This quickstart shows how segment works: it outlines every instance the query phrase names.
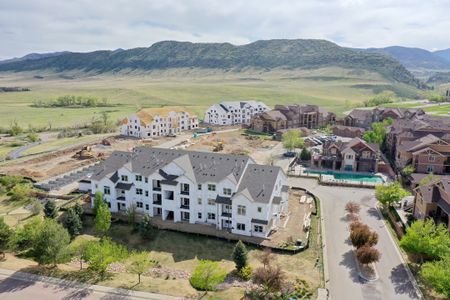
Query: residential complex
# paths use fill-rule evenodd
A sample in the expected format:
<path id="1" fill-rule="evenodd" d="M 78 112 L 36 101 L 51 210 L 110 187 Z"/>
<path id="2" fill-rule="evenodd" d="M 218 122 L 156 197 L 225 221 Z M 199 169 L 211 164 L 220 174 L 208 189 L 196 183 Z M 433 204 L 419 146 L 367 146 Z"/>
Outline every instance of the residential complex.
<path id="1" fill-rule="evenodd" d="M 339 125 L 332 125 L 331 128 L 332 133 L 337 136 L 353 138 L 356 137 L 362 137 L 365 131 L 365 129 L 360 127 L 356 127 Z"/>
<path id="2" fill-rule="evenodd" d="M 314 154 L 311 158 L 311 165 L 320 168 L 326 168 L 336 170 L 347 171 L 370 172 L 378 172 L 378 164 L 381 153 L 378 144 L 368 143 L 359 138 L 355 138 L 348 142 L 336 141 L 327 142 L 323 146 L 322 154 Z"/>
<path id="3" fill-rule="evenodd" d="M 377 108 L 373 109 L 354 109 L 340 121 L 341 125 L 355 127 L 360 127 L 366 129 L 370 129 L 373 122 L 380 122 L 390 118 L 395 120 L 398 119 L 411 119 L 417 116 L 425 114 L 422 109 L 410 108 Z"/>
<path id="4" fill-rule="evenodd" d="M 124 119 L 121 125 L 121 134 L 127 136 L 145 139 L 146 138 L 153 138 L 161 136 L 165 136 L 179 133 L 186 130 L 190 130 L 198 128 L 199 120 L 198 122 L 198 117 L 186 111 L 180 109 L 176 110 L 167 108 L 150 108 L 148 109 L 143 109 L 136 113 Z"/>
<path id="5" fill-rule="evenodd" d="M 259 165 L 247 156 L 142 147 L 138 147 L 132 152 L 115 152 L 101 164 L 91 178 L 92 192 L 101 191 L 112 212 L 124 211 L 135 204 L 138 211 L 169 222 L 188 222 L 192 224 L 208 224 L 220 230 L 227 230 L 235 234 L 260 237 L 267 237 L 272 230 L 276 230 L 280 222 L 280 217 L 287 214 L 288 189 L 284 172 L 278 167 Z"/>
<path id="6" fill-rule="evenodd" d="M 335 114 L 326 111 L 316 105 L 276 105 L 273 110 L 254 116 L 251 121 L 251 128 L 256 131 L 271 133 L 284 129 L 304 127 L 308 129 L 315 129 L 335 122 L 336 118 Z"/>
<path id="7" fill-rule="evenodd" d="M 263 102 L 257 101 L 237 101 L 235 102 L 223 102 L 210 106 L 205 113 L 204 122 L 209 124 L 216 125 L 232 125 L 239 124 L 250 125 L 251 119 L 254 115 L 270 110 Z"/>
<path id="8" fill-rule="evenodd" d="M 413 214 L 416 219 L 432 218 L 437 224 L 444 224 L 450 229 L 450 176 L 441 176 L 437 177 L 429 183 L 417 186 L 414 190 L 415 197 Z"/>

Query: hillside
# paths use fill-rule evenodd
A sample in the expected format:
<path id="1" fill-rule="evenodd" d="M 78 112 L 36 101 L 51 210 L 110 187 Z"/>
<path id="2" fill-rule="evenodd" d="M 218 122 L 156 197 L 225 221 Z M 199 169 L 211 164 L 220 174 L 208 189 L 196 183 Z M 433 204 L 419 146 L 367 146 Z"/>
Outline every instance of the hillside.
<path id="1" fill-rule="evenodd" d="M 364 70 L 378 73 L 388 80 L 402 83 L 422 88 L 424 87 L 409 71 L 396 60 L 377 53 L 368 53 L 341 47 L 333 43 L 323 40 L 263 40 L 240 46 L 236 46 L 228 43 L 198 43 L 167 41 L 155 43 L 150 47 L 116 51 L 98 51 L 86 53 L 67 53 L 52 57 L 48 57 L 32 60 L 24 60 L 0 64 L 0 71 L 33 71 L 50 70 L 58 72 L 81 70 L 98 74 L 128 70 L 156 70 L 176 68 L 200 68 L 233 70 L 237 71 L 247 68 L 254 68 L 268 70 L 277 68 L 294 69 L 315 69 L 323 67 L 339 67 L 357 71 Z"/>
<path id="2" fill-rule="evenodd" d="M 450 63 L 450 47 L 449 49 L 434 51 L 433 53 L 438 56 L 444 59 Z"/>
<path id="3" fill-rule="evenodd" d="M 34 60 L 43 58 L 54 57 L 64 54 L 67 54 L 71 52 L 65 51 L 62 52 L 40 53 L 31 53 L 26 55 L 22 57 L 18 57 L 10 59 L 2 60 L 1 59 L 0 64 L 10 63 L 15 62 L 21 61 Z"/>
<path id="4" fill-rule="evenodd" d="M 410 69 L 420 69 L 445 70 L 450 70 L 450 60 L 447 60 L 444 58 L 446 54 L 450 57 L 450 51 L 447 52 L 443 51 L 439 55 L 439 52 L 431 52 L 427 50 L 419 48 L 412 48 L 397 46 L 391 46 L 393 47 L 380 48 L 376 48 L 360 49 L 366 52 L 384 54 L 393 58 L 397 60 L 407 68 Z"/>

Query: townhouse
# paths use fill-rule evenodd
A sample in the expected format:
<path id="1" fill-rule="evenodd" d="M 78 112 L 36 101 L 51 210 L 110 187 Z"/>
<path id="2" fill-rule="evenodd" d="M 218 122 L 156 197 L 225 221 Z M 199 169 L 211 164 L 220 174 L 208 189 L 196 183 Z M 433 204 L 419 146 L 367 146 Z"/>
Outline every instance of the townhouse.
<path id="1" fill-rule="evenodd" d="M 151 108 L 146 109 L 142 109 L 138 112 L 122 120 L 120 129 L 122 135 L 134 137 L 143 139 L 148 138 L 153 138 L 181 133 L 182 131 L 195 129 L 198 128 L 199 121 L 197 116 L 181 109 L 167 108 Z"/>
<path id="2" fill-rule="evenodd" d="M 366 129 L 370 129 L 373 122 L 380 122 L 389 119 L 397 120 L 398 119 L 405 119 L 410 120 L 417 116 L 424 115 L 425 113 L 422 109 L 412 108 L 383 108 L 379 108 L 369 109 L 354 109 L 340 121 L 341 125 L 355 127 L 360 127 Z"/>
<path id="3" fill-rule="evenodd" d="M 424 185 L 419 185 L 413 190 L 414 194 L 414 199 L 413 216 L 417 219 L 421 219 L 432 218 L 436 224 L 443 224 L 450 230 L 450 176 L 439 176 L 430 182 Z"/>
<path id="4" fill-rule="evenodd" d="M 375 173 L 378 172 L 378 166 L 381 154 L 378 144 L 368 143 L 359 138 L 355 138 L 348 142 L 337 141 L 335 142 L 328 142 L 323 145 L 323 149 L 321 154 L 314 154 L 311 158 L 311 164 L 313 167 L 344 171 L 365 172 L 371 172 Z"/>
<path id="5" fill-rule="evenodd" d="M 332 126 L 331 127 L 331 131 L 334 135 L 344 137 L 354 138 L 357 137 L 362 137 L 365 131 L 365 129 L 360 127 L 356 127 L 339 125 L 334 125 Z"/>
<path id="6" fill-rule="evenodd" d="M 257 101 L 237 101 L 233 102 L 229 101 L 225 101 L 218 104 L 214 104 L 207 109 L 205 113 L 204 122 L 209 124 L 216 125 L 232 125 L 239 124 L 250 125 L 251 118 L 256 115 L 268 111 L 269 109 L 263 102 Z"/>
<path id="7" fill-rule="evenodd" d="M 112 212 L 123 212 L 134 204 L 139 212 L 169 222 L 188 222 L 192 224 L 207 224 L 219 230 L 226 230 L 235 234 L 249 236 L 266 237 L 279 226 L 281 216 L 288 213 L 288 188 L 284 172 L 278 167 L 259 165 L 247 156 L 142 147 L 138 147 L 132 152 L 115 152 L 99 166 L 91 178 L 91 192 L 101 191 Z"/>
<path id="8" fill-rule="evenodd" d="M 322 127 L 328 124 L 332 124 L 335 122 L 336 118 L 335 114 L 327 111 L 315 105 L 276 105 L 274 109 L 265 113 L 254 116 L 251 121 L 251 128 L 256 131 L 269 133 L 273 133 L 279 130 L 294 128 L 299 128 L 303 127 L 309 129 L 314 129 Z"/>

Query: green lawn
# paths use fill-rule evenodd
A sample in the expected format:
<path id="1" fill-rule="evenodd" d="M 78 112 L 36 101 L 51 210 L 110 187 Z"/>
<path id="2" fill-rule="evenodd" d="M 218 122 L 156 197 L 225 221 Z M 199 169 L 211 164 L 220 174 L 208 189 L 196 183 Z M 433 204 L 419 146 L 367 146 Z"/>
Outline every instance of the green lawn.
<path id="1" fill-rule="evenodd" d="M 436 105 L 424 108 L 424 111 L 428 113 L 439 115 L 444 115 L 449 116 L 450 109 L 450 105 L 448 104 L 444 105 Z"/>
<path id="2" fill-rule="evenodd" d="M 268 105 L 298 103 L 307 103 L 318 104 L 336 112 L 341 113 L 373 96 L 375 92 L 386 89 L 394 90 L 404 95 L 414 95 L 417 91 L 413 88 L 399 84 L 391 84 L 378 75 L 365 72 L 355 74 L 347 70 L 336 68 L 326 68 L 317 70 L 277 70 L 269 72 L 257 71 L 243 71 L 239 73 L 204 70 L 185 70 L 158 72 L 140 75 L 110 75 L 77 77 L 72 80 L 63 79 L 56 74 L 40 74 L 46 79 L 35 79 L 31 73 L 0 73 L 0 86 L 18 86 L 31 88 L 30 92 L 0 93 L 0 127 L 8 127 L 12 121 L 16 120 L 22 125 L 62 127 L 83 124 L 99 116 L 101 111 L 108 111 L 113 119 L 119 119 L 143 107 L 158 107 L 162 105 L 175 105 L 190 106 L 202 118 L 205 107 L 223 100 L 236 100 L 251 99 L 265 101 Z M 67 94 L 101 97 L 106 97 L 115 107 L 93 108 L 35 108 L 30 105 L 36 100 L 48 101 Z"/>

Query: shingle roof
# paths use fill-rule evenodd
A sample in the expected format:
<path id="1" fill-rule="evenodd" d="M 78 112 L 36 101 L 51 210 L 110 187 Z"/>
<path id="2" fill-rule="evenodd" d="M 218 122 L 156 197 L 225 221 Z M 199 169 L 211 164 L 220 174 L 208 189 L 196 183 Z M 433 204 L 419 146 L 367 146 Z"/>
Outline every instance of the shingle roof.
<path id="1" fill-rule="evenodd" d="M 242 193 L 246 194 L 251 197 L 252 201 L 264 203 L 269 203 L 275 186 L 276 180 L 281 170 L 279 167 L 271 166 L 258 165 L 254 164 L 249 164 L 244 174 L 236 194 Z"/>
<path id="2" fill-rule="evenodd" d="M 115 187 L 119 189 L 126 190 L 130 190 L 133 185 L 133 183 L 126 183 L 120 182 L 118 183 L 117 183 Z"/>
<path id="3" fill-rule="evenodd" d="M 115 151 L 104 161 L 95 168 L 92 175 L 91 179 L 96 180 L 100 180 L 105 177 L 114 175 L 112 174 L 131 160 L 132 152 Z"/>
<path id="4" fill-rule="evenodd" d="M 367 119 L 365 118 L 370 117 L 373 115 L 373 111 L 368 109 L 353 109 L 347 116 L 351 117 L 355 119 Z"/>

